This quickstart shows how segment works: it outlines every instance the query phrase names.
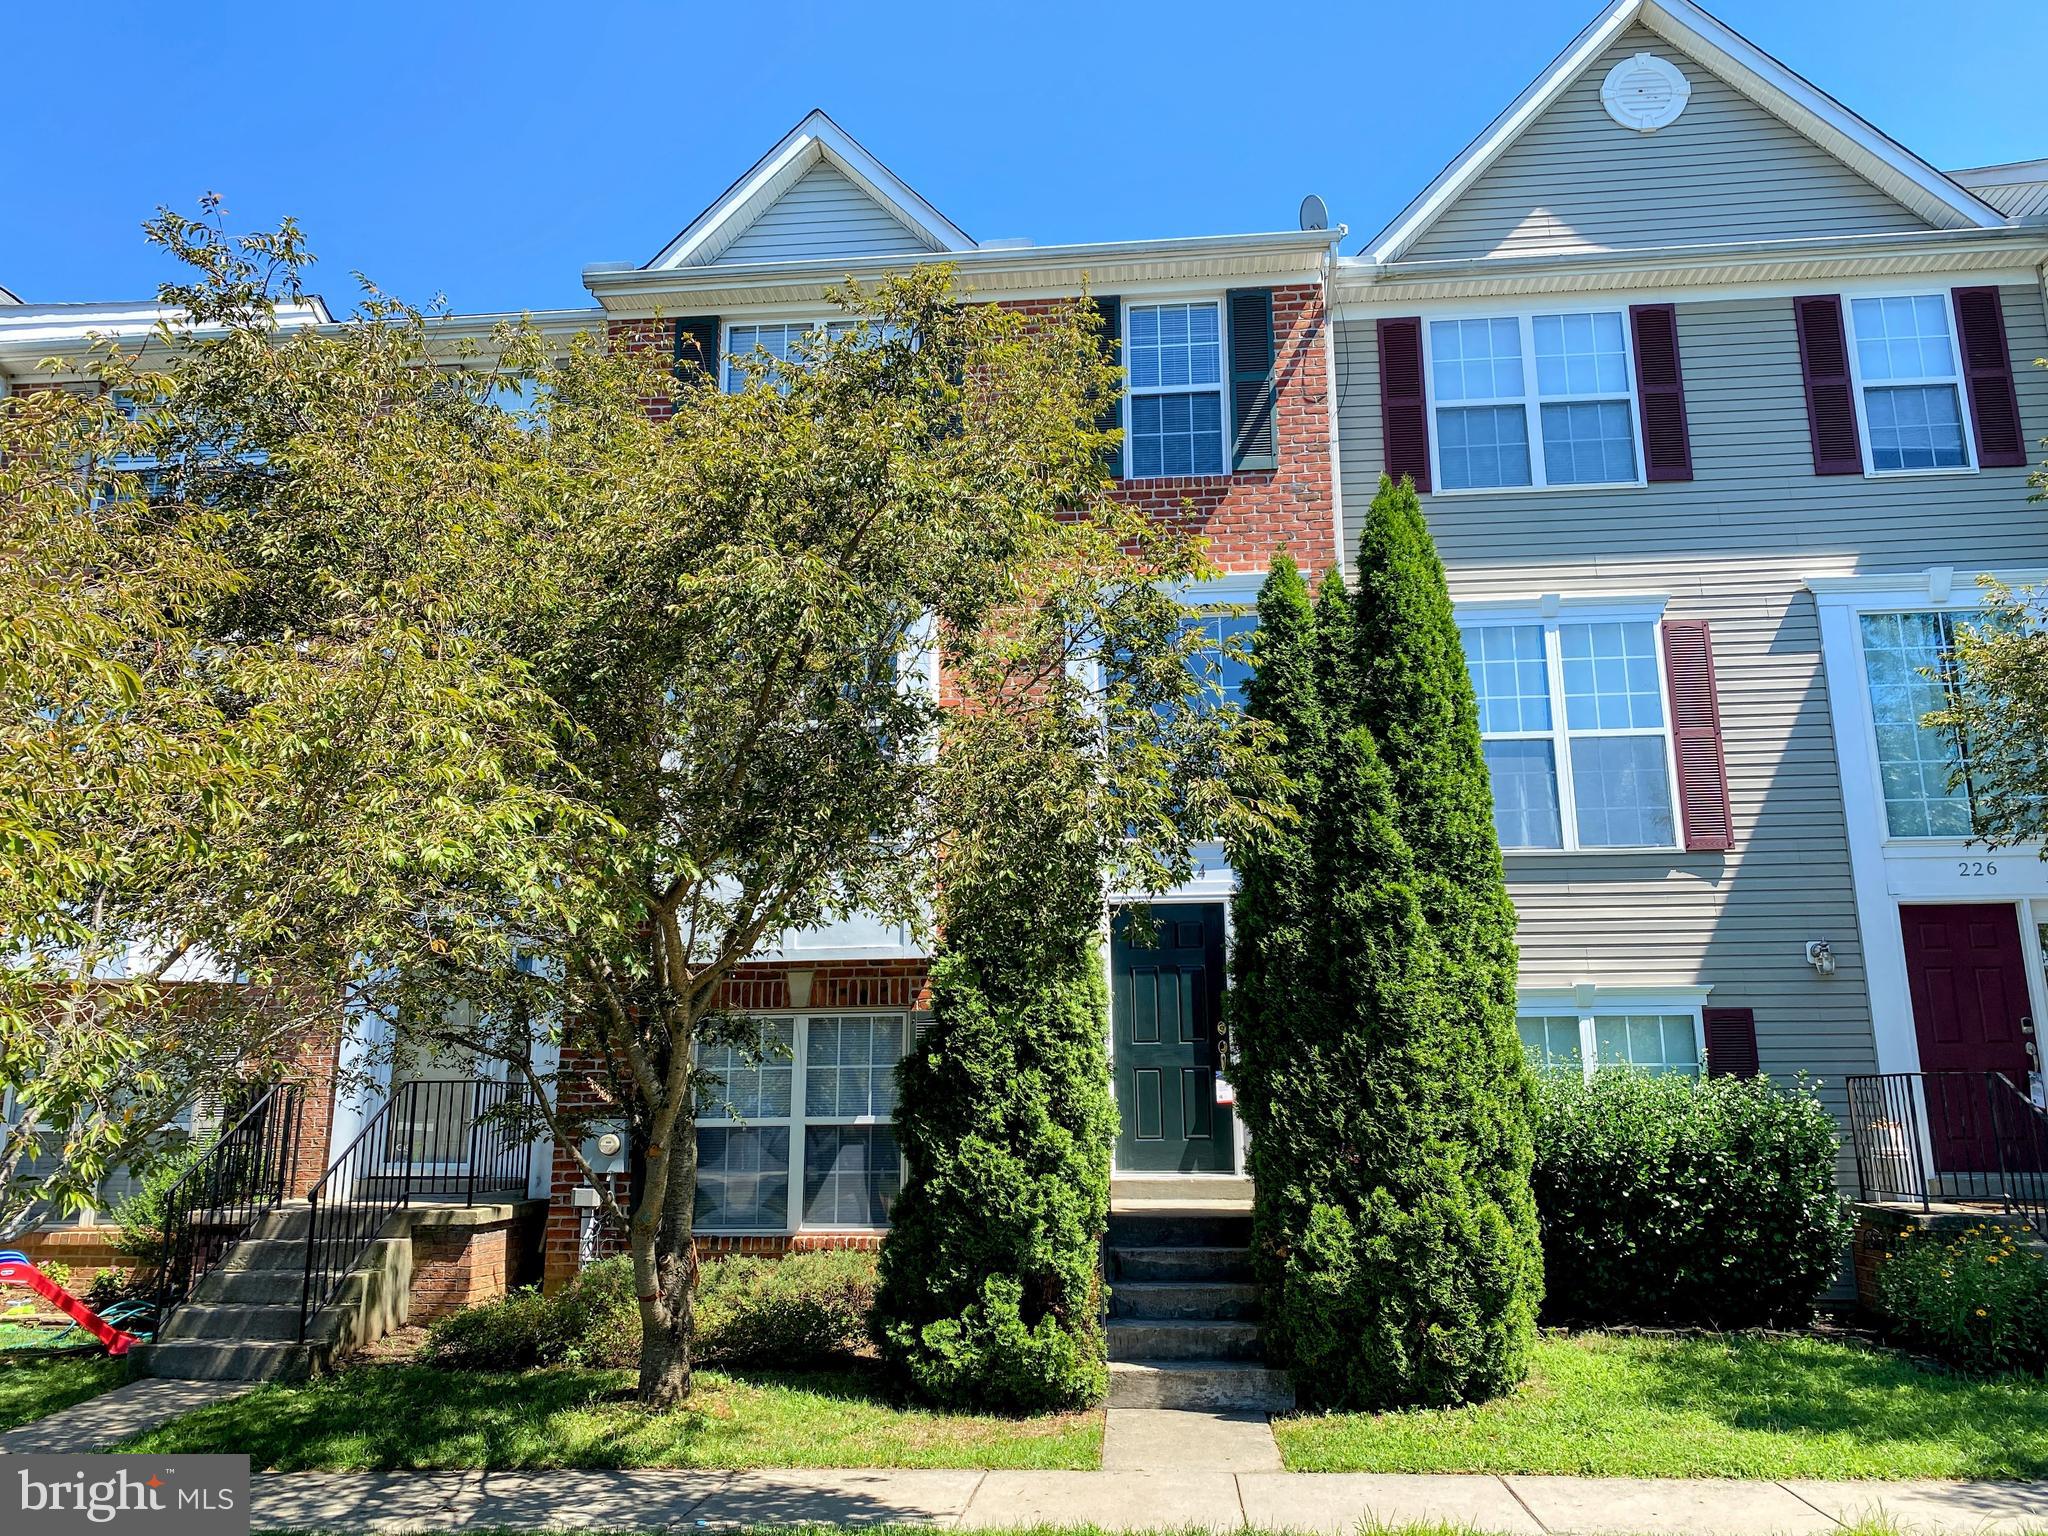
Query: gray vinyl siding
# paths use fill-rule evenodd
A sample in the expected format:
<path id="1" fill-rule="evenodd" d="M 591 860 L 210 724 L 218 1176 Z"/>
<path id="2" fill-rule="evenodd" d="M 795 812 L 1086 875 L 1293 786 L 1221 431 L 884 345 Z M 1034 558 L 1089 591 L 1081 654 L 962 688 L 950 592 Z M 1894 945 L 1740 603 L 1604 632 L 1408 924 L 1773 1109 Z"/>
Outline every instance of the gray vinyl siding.
<path id="1" fill-rule="evenodd" d="M 1524 986 L 1711 984 L 1711 1003 L 1755 1008 L 1763 1066 L 1773 1074 L 1816 1073 L 1839 1111 L 1842 1075 L 1876 1067 L 1815 604 L 1801 582 L 1808 573 L 1910 572 L 1950 564 L 1964 582 L 1979 568 L 2048 564 L 2048 514 L 2030 501 L 2025 468 L 1895 480 L 1814 476 L 1790 298 L 1680 302 L 1677 314 L 1695 478 L 1689 482 L 1617 490 L 1474 493 L 1426 497 L 1428 517 L 1456 596 L 1533 597 L 1543 593 L 1666 593 L 1671 617 L 1705 618 L 1711 625 L 1736 837 L 1730 854 L 1510 854 L 1507 871 L 1519 914 Z M 1382 468 L 1375 325 L 1365 318 L 1339 324 L 1339 410 L 1348 545 L 1353 546 Z M 2027 364 L 2048 351 L 2040 289 L 2020 284 L 2001 290 L 2027 440 L 2048 434 L 2048 373 Z M 1830 939 L 1840 964 L 1834 977 L 1817 978 L 1802 957 L 1805 940 Z M 1951 286 L 1931 277 L 1920 292 Z"/>
<path id="2" fill-rule="evenodd" d="M 1974 195 L 2008 217 L 2017 220 L 2037 220 L 2048 215 L 2048 181 L 2032 181 L 1974 188 Z"/>
<path id="3" fill-rule="evenodd" d="M 818 161 L 728 247 L 715 258 L 716 264 L 919 253 L 933 249 L 927 241 L 871 198 L 829 161 Z"/>
<path id="4" fill-rule="evenodd" d="M 1649 30 L 1634 26 L 1592 64 L 1405 254 L 1405 259 L 1440 259 L 1618 249 L 1720 240 L 1781 238 L 1925 229 L 1926 222 Z M 1653 53 L 1682 69 L 1692 87 L 1689 102 L 1675 122 L 1648 135 L 1622 127 L 1607 114 L 1599 95 L 1612 65 L 1639 52 Z"/>

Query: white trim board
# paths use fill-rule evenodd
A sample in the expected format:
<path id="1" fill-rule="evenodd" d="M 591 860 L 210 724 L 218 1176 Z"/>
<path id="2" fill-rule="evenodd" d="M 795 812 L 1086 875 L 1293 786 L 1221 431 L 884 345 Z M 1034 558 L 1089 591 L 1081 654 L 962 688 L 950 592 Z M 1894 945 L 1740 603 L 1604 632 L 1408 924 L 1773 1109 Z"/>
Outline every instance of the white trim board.
<path id="1" fill-rule="evenodd" d="M 1365 251 L 1366 260 L 1381 265 L 1395 262 L 1468 190 L 1628 27 L 1639 22 L 1938 229 L 2002 227 L 2007 221 L 1986 203 L 1688 0 L 1614 0 L 1387 227 Z"/>
<path id="2" fill-rule="evenodd" d="M 1915 1072 L 1921 1066 L 1899 912 L 1901 904 L 1978 902 L 2003 906 L 2030 898 L 2048 900 L 2048 867 L 2033 846 L 1992 852 L 1963 838 L 1893 838 L 1888 830 L 1859 620 L 1862 613 L 1931 610 L 1968 613 L 1981 603 L 1974 575 L 1945 565 L 1914 572 L 1807 576 L 1804 583 L 1814 595 L 1820 627 L 1826 688 L 1841 787 L 1858 929 L 1872 1023 L 1877 1072 Z M 2011 586 L 2031 585 L 2048 576 L 2043 570 L 2007 569 L 1988 573 Z M 1996 875 L 1980 872 L 1986 862 L 1997 865 Z"/>
<path id="3" fill-rule="evenodd" d="M 712 263 L 788 189 L 820 160 L 826 160 L 936 252 L 960 252 L 976 249 L 975 241 L 856 141 L 820 109 L 814 109 L 648 263 L 645 270 L 670 270 Z"/>

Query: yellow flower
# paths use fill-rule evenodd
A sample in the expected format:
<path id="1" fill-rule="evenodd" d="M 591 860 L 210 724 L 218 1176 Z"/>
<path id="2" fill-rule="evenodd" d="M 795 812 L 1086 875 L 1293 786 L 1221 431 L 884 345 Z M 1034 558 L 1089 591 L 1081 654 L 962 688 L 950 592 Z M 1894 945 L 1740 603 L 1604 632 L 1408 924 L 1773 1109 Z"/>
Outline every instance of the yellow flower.
<path id="1" fill-rule="evenodd" d="M 1986 1262 L 1989 1264 L 1995 1264 L 1999 1262 L 1999 1256 L 1995 1254 L 1986 1256 Z"/>
<path id="2" fill-rule="evenodd" d="M 1950 1278 L 1952 1275 L 1952 1271 L 1948 1269 L 1942 1269 L 1940 1273 L 1941 1278 Z"/>
<path id="3" fill-rule="evenodd" d="M 1988 1316 L 1987 1309 L 1980 1307 L 1974 1310 L 1976 1316 L 1981 1318 Z"/>

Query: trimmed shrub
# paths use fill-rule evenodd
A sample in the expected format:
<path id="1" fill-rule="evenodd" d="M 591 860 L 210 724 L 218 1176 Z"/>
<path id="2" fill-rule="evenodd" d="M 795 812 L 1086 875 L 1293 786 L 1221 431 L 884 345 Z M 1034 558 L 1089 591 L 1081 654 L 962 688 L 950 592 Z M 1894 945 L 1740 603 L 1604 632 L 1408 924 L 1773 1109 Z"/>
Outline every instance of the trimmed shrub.
<path id="1" fill-rule="evenodd" d="M 731 1256 L 704 1266 L 696 1301 L 696 1357 L 725 1366 L 798 1369 L 856 1351 L 868 1341 L 878 1264 L 874 1253 L 858 1251 L 818 1251 L 792 1254 L 782 1260 Z"/>
<path id="2" fill-rule="evenodd" d="M 1509 1389 L 1526 1374 L 1543 1280 L 1529 1180 L 1533 1091 L 1514 1028 L 1515 947 L 1471 689 L 1441 569 L 1412 489 L 1384 482 L 1366 518 L 1355 598 L 1331 575 L 1314 605 L 1291 560 L 1277 558 L 1263 594 L 1247 711 L 1280 730 L 1293 819 L 1239 838 L 1232 853 L 1241 884 L 1229 1001 L 1238 1101 L 1251 1133 L 1255 1262 L 1268 1293 L 1267 1345 L 1308 1406 L 1372 1409 L 1475 1401 Z"/>
<path id="3" fill-rule="evenodd" d="M 875 1282 L 875 1257 L 861 1252 L 811 1252 L 779 1258 L 727 1257 L 703 1265 L 696 1305 L 694 1358 L 726 1367 L 808 1368 L 860 1348 L 868 1337 Z M 526 1287 L 442 1318 L 430 1325 L 425 1357 L 437 1365 L 467 1369 L 523 1369 L 556 1364 L 601 1369 L 636 1365 L 642 1337 L 630 1259 L 620 1254 L 591 1264 L 552 1297 Z"/>
<path id="4" fill-rule="evenodd" d="M 1877 1274 L 1878 1306 L 1893 1336 L 1902 1343 L 1921 1348 L 1964 1370 L 1987 1374 L 2005 1372 L 2048 1374 L 2048 1263 L 2034 1247 L 2022 1246 L 2011 1231 L 1981 1226 L 1955 1236 L 1916 1236 L 1909 1230 L 1899 1233 Z"/>
<path id="5" fill-rule="evenodd" d="M 450 1368 L 482 1370 L 515 1370 L 556 1362 L 557 1307 L 534 1287 L 512 1289 L 505 1295 L 439 1318 L 430 1324 L 423 1357 L 431 1363 Z"/>
<path id="6" fill-rule="evenodd" d="M 1110 1162 L 1116 1122 L 1107 1062 L 1107 997 L 1098 932 L 1103 903 L 1102 847 L 1074 827 L 1075 807 L 1088 805 L 1097 792 L 1089 757 L 1049 731 L 1045 737 L 971 742 L 955 751 L 986 753 L 989 777 L 963 773 L 954 823 L 973 830 L 949 850 L 937 917 L 944 945 L 931 970 L 932 1022 L 900 1067 L 897 1130 L 906 1174 L 880 1258 L 875 1338 L 891 1367 L 913 1390 L 941 1405 L 1020 1413 L 1052 1411 L 1096 1400 L 1108 1389 L 1099 1251 L 1108 1220 Z M 991 734 L 1008 728 L 999 716 L 975 722 Z"/>
<path id="7" fill-rule="evenodd" d="M 1704 1325 L 1725 1328 L 1805 1324 L 1819 1295 L 1838 1277 L 1851 1222 L 1835 1183 L 1840 1129 L 1810 1088 L 1783 1091 L 1766 1078 L 1690 1077 L 1603 1069 L 1589 1081 L 1574 1073 L 1547 1073 L 1540 1089 L 1534 1185 L 1549 1283 L 1546 1316 L 1559 1323 Z"/>

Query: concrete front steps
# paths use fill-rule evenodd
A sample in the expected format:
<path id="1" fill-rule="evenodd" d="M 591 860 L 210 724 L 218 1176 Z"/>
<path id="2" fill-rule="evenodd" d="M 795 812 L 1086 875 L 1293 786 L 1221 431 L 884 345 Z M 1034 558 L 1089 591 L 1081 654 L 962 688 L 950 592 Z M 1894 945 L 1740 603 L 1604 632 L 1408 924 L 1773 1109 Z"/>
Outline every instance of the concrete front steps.
<path id="1" fill-rule="evenodd" d="M 1264 1366 L 1259 1324 L 1259 1293 L 1251 1278 L 1248 1246 L 1251 1221 L 1248 1181 L 1220 1179 L 1119 1180 L 1113 1192 L 1109 1232 L 1110 1317 L 1107 1325 L 1111 1407 L 1278 1411 L 1294 1407 L 1294 1395 L 1285 1373 Z"/>
<path id="2" fill-rule="evenodd" d="M 155 1341 L 141 1351 L 143 1368 L 155 1376 L 196 1380 L 301 1379 L 323 1368 L 337 1351 L 371 1344 L 411 1321 L 417 1234 L 486 1227 L 512 1220 L 524 1202 L 524 1192 L 507 1190 L 466 1205 L 427 1197 L 391 1214 L 344 1279 L 333 1301 L 313 1316 L 305 1341 L 299 1338 L 300 1307 L 304 1288 L 310 1208 L 304 1201 L 285 1202 L 264 1215 L 165 1322 Z"/>
<path id="3" fill-rule="evenodd" d="M 345 1282 L 335 1303 L 316 1316 L 304 1342 L 299 1339 L 300 1306 L 305 1279 L 307 1229 L 311 1214 L 305 1201 L 286 1202 L 262 1216 L 219 1266 L 202 1279 L 189 1300 L 174 1311 L 144 1355 L 145 1368 L 154 1376 L 198 1380 L 301 1380 L 323 1365 L 340 1345 L 370 1342 L 403 1323 L 411 1267 L 409 1238 L 388 1232 L 375 1241 Z"/>

